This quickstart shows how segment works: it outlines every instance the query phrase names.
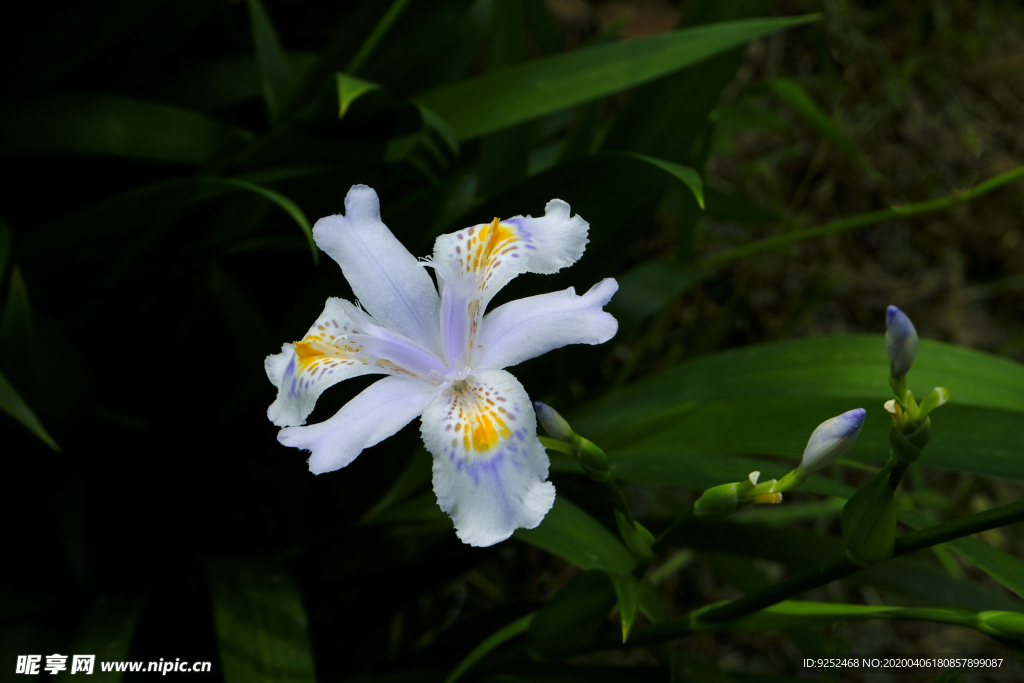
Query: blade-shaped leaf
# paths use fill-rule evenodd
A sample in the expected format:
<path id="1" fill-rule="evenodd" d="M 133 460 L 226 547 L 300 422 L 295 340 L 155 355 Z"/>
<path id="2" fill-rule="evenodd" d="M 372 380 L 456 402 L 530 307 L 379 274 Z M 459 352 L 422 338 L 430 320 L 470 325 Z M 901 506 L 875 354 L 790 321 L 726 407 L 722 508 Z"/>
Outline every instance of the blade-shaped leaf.
<path id="1" fill-rule="evenodd" d="M 887 457 L 889 418 L 881 404 L 890 397 L 883 338 L 866 335 L 801 340 L 723 352 L 669 369 L 612 394 L 572 421 L 576 430 L 612 452 L 637 454 L 655 452 L 724 453 L 799 457 L 813 428 L 825 419 L 860 406 L 869 411 L 863 431 L 849 454 L 856 459 L 879 461 Z M 919 462 L 926 466 L 1024 480 L 1024 462 L 1019 455 L 1024 436 L 1024 367 L 1007 359 L 924 339 L 908 379 L 915 395 L 922 396 L 935 385 L 949 387 L 953 397 L 933 423 L 935 436 Z"/>
<path id="2" fill-rule="evenodd" d="M 30 103 L 18 108 L 0 122 L 0 154 L 32 154 L 48 152 L 78 153 L 151 160 L 179 164 L 202 165 L 252 139 L 252 134 L 192 110 L 128 98 L 98 95 L 62 95 Z"/>
<path id="3" fill-rule="evenodd" d="M 536 612 L 532 612 L 500 629 L 488 637 L 476 647 L 456 666 L 443 683 L 454 683 L 458 680 L 478 661 L 491 651 L 513 638 L 528 631 Z"/>
<path id="4" fill-rule="evenodd" d="M 281 45 L 273 25 L 260 0 L 247 0 L 250 17 L 256 59 L 263 93 L 271 119 L 275 120 L 291 94 L 295 86 L 295 77 L 290 63 Z"/>
<path id="5" fill-rule="evenodd" d="M 514 537 L 551 553 L 583 569 L 597 569 L 617 573 L 630 573 L 634 562 L 632 555 L 612 533 L 586 512 L 562 496 L 557 496 L 553 506 L 539 526 L 533 529 L 519 529 L 514 533 Z"/>
<path id="6" fill-rule="evenodd" d="M 597 633 L 616 601 L 616 594 L 606 572 L 592 570 L 583 572 L 564 587 L 538 611 L 530 626 L 528 636 L 528 647 L 534 657 L 540 659 L 557 658 L 565 654 L 587 648 L 592 643 Z"/>
<path id="7" fill-rule="evenodd" d="M 613 121 L 602 143 L 602 149 L 631 151 L 681 163 L 693 163 L 692 150 L 723 90 L 734 77 L 743 59 L 744 48 L 737 46 L 702 62 L 642 86 L 633 91 Z M 770 4 L 767 0 L 746 0 L 742 2 L 722 2 L 718 0 L 699 0 L 688 5 L 679 27 L 684 29 L 712 25 L 718 22 L 753 19 L 764 15 Z"/>
<path id="8" fill-rule="evenodd" d="M 72 646 L 72 653 L 94 654 L 97 659 L 89 679 L 109 683 L 115 683 L 123 677 L 123 671 L 102 671 L 99 662 L 122 661 L 126 660 L 139 616 L 146 603 L 146 595 L 119 595 L 99 598 L 95 601 L 80 624 Z M 66 683 L 77 680 L 81 672 L 71 673 L 72 663 L 69 659 L 66 669 L 58 675 L 57 682 Z"/>
<path id="9" fill-rule="evenodd" d="M 0 372 L 0 409 L 21 423 L 40 439 L 54 450 L 60 452 L 60 448 L 50 436 L 34 413 L 4 376 Z"/>
<path id="10" fill-rule="evenodd" d="M 944 546 L 950 548 L 967 560 L 1022 598 L 1024 598 L 1024 563 L 1019 558 L 991 546 L 984 542 L 972 537 L 965 537 L 944 544 Z M 913 510 L 902 509 L 899 513 L 899 520 L 918 530 L 924 529 L 936 524 L 921 513 Z"/>
<path id="11" fill-rule="evenodd" d="M 336 82 L 338 97 L 338 119 L 343 118 L 347 112 L 352 103 L 362 96 L 369 92 L 380 89 L 380 85 L 340 72 L 336 73 Z"/>
<path id="12" fill-rule="evenodd" d="M 608 574 L 615 591 L 619 607 L 623 643 L 627 642 L 631 630 L 636 618 L 641 596 L 641 581 L 629 574 Z"/>
<path id="13" fill-rule="evenodd" d="M 209 62 L 185 69 L 172 77 L 164 84 L 152 91 L 155 98 L 180 106 L 205 110 L 212 110 L 263 97 L 263 90 L 257 64 L 252 56 L 243 56 Z M 316 54 L 309 52 L 290 52 L 287 56 L 293 72 L 299 75 L 306 73 L 316 60 Z"/>
<path id="14" fill-rule="evenodd" d="M 638 154 L 633 154 L 637 157 L 647 162 L 664 171 L 680 182 L 691 191 L 701 209 L 704 209 L 704 198 L 703 183 L 699 174 L 692 168 L 673 162 Z"/>
<path id="15" fill-rule="evenodd" d="M 634 86 L 667 74 L 763 35 L 816 20 L 815 16 L 728 22 L 577 50 L 511 67 L 494 73 L 442 87 L 421 96 L 420 100 L 448 121 L 463 141 Z"/>
<path id="16" fill-rule="evenodd" d="M 309 639 L 307 618 L 299 592 L 287 572 L 276 566 L 255 562 L 215 560 L 207 563 L 207 573 L 213 603 L 215 623 L 224 678 L 227 683 L 240 683 L 246 681 L 290 682 L 315 681 L 314 666 Z"/>
<path id="17" fill-rule="evenodd" d="M 790 79 L 781 78 L 772 81 L 770 85 L 773 91 L 838 147 L 852 160 L 862 165 L 868 173 L 875 177 L 881 177 L 858 148 L 852 144 L 842 131 L 818 106 L 814 100 L 800 84 Z"/>

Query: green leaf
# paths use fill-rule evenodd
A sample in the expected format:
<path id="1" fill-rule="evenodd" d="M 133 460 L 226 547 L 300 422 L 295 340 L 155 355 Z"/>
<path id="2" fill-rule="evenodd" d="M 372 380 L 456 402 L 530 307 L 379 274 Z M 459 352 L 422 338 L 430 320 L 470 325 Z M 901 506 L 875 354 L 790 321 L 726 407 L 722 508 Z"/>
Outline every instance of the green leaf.
<path id="1" fill-rule="evenodd" d="M 703 183 L 699 174 L 692 168 L 668 161 L 638 154 L 632 154 L 636 157 L 645 161 L 666 172 L 679 181 L 691 191 L 702 211 L 705 207 L 704 200 Z"/>
<path id="2" fill-rule="evenodd" d="M 710 551 L 770 560 L 796 568 L 815 566 L 844 550 L 843 542 L 834 537 L 786 528 L 770 527 L 758 524 L 737 524 L 730 521 L 694 525 L 687 529 L 687 544 L 701 552 Z M 990 588 L 962 578 L 953 577 L 945 570 L 932 564 L 900 557 L 849 576 L 845 580 L 856 585 L 871 585 L 882 591 L 903 597 L 917 604 L 980 610 L 1020 609 L 1022 603 Z"/>
<path id="3" fill-rule="evenodd" d="M 941 546 L 950 548 L 1020 597 L 1024 599 L 1024 561 L 974 538 L 965 537 L 946 543 Z M 918 531 L 937 524 L 918 511 L 903 509 L 899 511 L 899 519 Z"/>
<path id="4" fill-rule="evenodd" d="M 621 574 L 609 573 L 608 576 L 614 588 L 618 602 L 620 613 L 622 632 L 622 642 L 626 643 L 635 620 L 640 603 L 641 591 L 641 581 L 629 574 Z"/>
<path id="5" fill-rule="evenodd" d="M 533 124 L 526 123 L 488 134 L 481 139 L 478 164 L 479 196 L 487 198 L 516 183 L 526 176 L 530 152 L 530 144 L 534 135 Z M 495 0 L 491 14 L 490 39 L 487 56 L 488 73 L 494 73 L 511 66 L 526 61 L 528 54 L 527 38 L 524 21 L 524 3 L 519 0 Z"/>
<path id="6" fill-rule="evenodd" d="M 232 279 L 228 276 L 215 264 L 210 265 L 209 288 L 220 306 L 223 315 L 240 356 L 247 360 L 246 364 L 251 370 L 256 369 L 262 371 L 262 361 L 270 351 L 274 350 L 273 337 L 257 308 Z"/>
<path id="7" fill-rule="evenodd" d="M 92 654 L 97 657 L 92 674 L 88 679 L 108 683 L 115 683 L 122 678 L 124 672 L 112 671 L 106 672 L 101 670 L 100 661 L 126 661 L 139 616 L 147 601 L 146 595 L 118 595 L 96 599 L 79 625 L 72 646 L 72 652 L 76 654 Z M 71 674 L 72 662 L 69 657 L 66 670 L 59 674 L 56 680 L 61 683 L 79 680 L 79 673 Z"/>
<path id="8" fill-rule="evenodd" d="M 478 661 L 494 649 L 517 636 L 528 631 L 537 612 L 531 612 L 495 632 L 483 641 L 475 648 L 456 666 L 443 683 L 454 683 L 458 680 Z"/>
<path id="9" fill-rule="evenodd" d="M 654 156 L 679 163 L 694 164 L 693 147 L 708 123 L 709 116 L 718 103 L 722 91 L 734 77 L 743 59 L 744 47 L 737 47 L 635 89 L 615 117 L 602 144 L 603 150 L 625 150 Z M 718 0 L 699 0 L 687 6 L 680 25 L 683 29 L 711 25 L 724 21 L 753 19 L 764 15 L 769 5 L 768 0 L 746 0 L 742 2 L 722 2 Z"/>
<path id="10" fill-rule="evenodd" d="M 562 496 L 557 496 L 553 506 L 539 526 L 533 529 L 519 529 L 512 535 L 518 539 L 549 552 L 584 570 L 597 569 L 612 573 L 629 573 L 632 569 L 634 561 L 632 556 L 613 534 L 587 513 Z"/>
<path id="11" fill-rule="evenodd" d="M 637 266 L 616 278 L 620 287 L 606 309 L 618 319 L 625 317 L 641 320 L 653 314 L 665 304 L 700 281 L 703 277 L 702 273 L 693 267 L 672 262 L 650 261 Z"/>
<path id="12" fill-rule="evenodd" d="M 179 106 L 204 110 L 218 109 L 262 97 L 263 90 L 258 67 L 253 56 L 243 56 L 209 62 L 185 69 L 171 77 L 166 83 L 152 92 L 156 98 Z M 308 72 L 318 56 L 311 52 L 290 52 L 287 56 L 292 72 L 299 76 Z"/>
<path id="13" fill-rule="evenodd" d="M 97 95 L 62 95 L 30 103 L 16 109 L 0 122 L 0 154 L 35 154 L 49 152 L 92 154 L 191 165 L 203 165 L 233 150 L 252 138 L 252 134 L 214 119 L 194 110 L 120 97 Z"/>
<path id="14" fill-rule="evenodd" d="M 222 669 L 226 683 L 240 683 L 257 680 L 271 683 L 276 681 L 294 683 L 315 680 L 314 666 L 309 639 L 307 618 L 299 592 L 288 573 L 274 565 L 252 561 L 212 560 L 206 566 L 211 594 Z"/>
<path id="15" fill-rule="evenodd" d="M 351 104 L 363 95 L 369 92 L 380 89 L 380 85 L 340 72 L 336 73 L 336 82 L 338 97 L 339 109 L 338 118 L 343 119 Z"/>
<path id="16" fill-rule="evenodd" d="M 844 507 L 841 518 L 843 534 L 850 556 L 862 566 L 871 566 L 891 557 L 895 542 L 897 518 L 897 506 L 890 480 L 890 475 L 896 463 L 891 461 L 871 480 L 852 495 Z"/>
<path id="17" fill-rule="evenodd" d="M 422 445 L 414 453 L 393 484 L 380 500 L 362 516 L 360 521 L 364 523 L 371 521 L 397 504 L 408 499 L 410 495 L 415 493 L 431 481 L 432 473 L 432 457 Z"/>
<path id="18" fill-rule="evenodd" d="M 598 631 L 603 624 L 616 600 L 616 593 L 606 573 L 602 571 L 592 570 L 583 572 L 564 587 L 536 613 L 528 631 L 528 649 L 534 657 L 542 660 L 559 658 L 565 654 L 583 650 L 592 644 Z"/>
<path id="19" fill-rule="evenodd" d="M 613 392 L 569 420 L 578 432 L 602 446 L 609 454 L 614 469 L 627 466 L 628 457 L 658 453 L 670 468 L 673 460 L 714 458 L 714 454 L 757 454 L 799 458 L 811 432 L 821 421 L 856 407 L 865 407 L 868 413 L 863 431 L 847 457 L 862 460 L 883 460 L 889 452 L 888 432 L 891 421 L 882 404 L 892 395 L 887 384 L 888 368 L 882 336 L 864 335 L 799 340 L 722 352 L 668 369 L 617 392 Z M 933 426 L 934 438 L 918 464 L 942 469 L 1024 480 L 1024 461 L 1019 456 L 1019 444 L 1024 442 L 1024 367 L 1006 359 L 929 340 L 922 340 L 909 382 L 916 395 L 923 395 L 935 385 L 947 386 L 953 396 Z"/>
<path id="20" fill-rule="evenodd" d="M 262 89 L 271 120 L 276 120 L 281 110 L 293 92 L 296 82 L 290 63 L 280 44 L 276 31 L 260 0 L 247 0 L 250 17 L 256 60 L 258 67 Z"/>
<path id="21" fill-rule="evenodd" d="M 210 177 L 199 179 L 199 182 L 213 185 L 224 184 L 259 194 L 272 201 L 288 213 L 303 231 L 312 254 L 314 264 L 319 264 L 319 252 L 314 240 L 311 226 L 303 211 L 292 200 L 277 192 L 238 178 L 218 178 Z"/>
<path id="22" fill-rule="evenodd" d="M 728 22 L 577 50 L 507 68 L 497 72 L 445 86 L 424 94 L 418 99 L 435 111 L 454 128 L 460 140 L 470 139 L 640 84 L 672 72 L 763 35 L 816 20 L 818 15 L 790 18 Z"/>
<path id="23" fill-rule="evenodd" d="M 790 79 L 780 78 L 771 82 L 770 87 L 796 111 L 845 153 L 852 160 L 862 165 L 868 173 L 875 177 L 881 177 L 863 154 L 850 142 L 840 129 L 817 105 L 812 98 L 800 84 Z"/>
<path id="24" fill-rule="evenodd" d="M 350 73 L 356 73 L 370 56 L 404 10 L 410 0 L 394 0 L 387 11 L 371 32 L 347 66 L 346 71 Z"/>
<path id="25" fill-rule="evenodd" d="M 55 451 L 60 452 L 60 448 L 46 431 L 34 413 L 4 376 L 0 372 L 0 409 L 21 423 L 41 440 Z"/>

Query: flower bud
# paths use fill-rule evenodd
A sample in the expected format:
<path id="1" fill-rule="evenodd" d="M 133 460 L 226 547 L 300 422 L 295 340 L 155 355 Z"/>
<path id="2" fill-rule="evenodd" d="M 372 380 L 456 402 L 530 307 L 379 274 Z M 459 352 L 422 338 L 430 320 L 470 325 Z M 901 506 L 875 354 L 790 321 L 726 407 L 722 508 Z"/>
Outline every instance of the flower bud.
<path id="1" fill-rule="evenodd" d="M 918 337 L 915 327 L 908 317 L 898 307 L 890 305 L 887 309 L 886 316 L 886 331 L 885 338 L 886 350 L 890 363 L 890 371 L 892 376 L 896 378 L 904 376 L 910 369 L 916 355 L 918 344 Z"/>
<path id="2" fill-rule="evenodd" d="M 804 478 L 830 465 L 847 451 L 858 438 L 867 412 L 862 408 L 858 408 L 829 419 L 820 424 L 811 434 L 797 470 L 799 477 Z"/>
<path id="3" fill-rule="evenodd" d="M 571 442 L 575 435 L 571 427 L 567 422 L 559 413 L 549 406 L 537 400 L 534 404 L 538 420 L 550 436 L 554 439 L 565 442 Z"/>
<path id="4" fill-rule="evenodd" d="M 759 483 L 760 472 L 751 472 L 745 481 L 716 486 L 706 490 L 694 505 L 694 515 L 699 518 L 723 518 L 741 507 L 752 504 L 779 504 L 782 500 L 782 494 L 776 490 L 777 480 L 773 479 Z"/>

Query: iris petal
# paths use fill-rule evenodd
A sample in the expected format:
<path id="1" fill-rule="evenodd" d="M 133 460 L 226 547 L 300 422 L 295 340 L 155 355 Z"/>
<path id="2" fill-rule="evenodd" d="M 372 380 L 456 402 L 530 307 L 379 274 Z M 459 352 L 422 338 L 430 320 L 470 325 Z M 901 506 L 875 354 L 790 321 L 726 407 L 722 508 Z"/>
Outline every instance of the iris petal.
<path id="1" fill-rule="evenodd" d="M 453 519 L 458 537 L 472 546 L 488 546 L 506 539 L 518 528 L 535 528 L 553 504 L 555 493 L 554 486 L 547 480 L 549 460 L 536 435 L 536 418 L 526 391 L 511 374 L 500 370 L 482 370 L 453 385 L 430 403 L 422 415 L 421 431 L 426 447 L 434 455 L 433 482 L 439 505 Z"/>

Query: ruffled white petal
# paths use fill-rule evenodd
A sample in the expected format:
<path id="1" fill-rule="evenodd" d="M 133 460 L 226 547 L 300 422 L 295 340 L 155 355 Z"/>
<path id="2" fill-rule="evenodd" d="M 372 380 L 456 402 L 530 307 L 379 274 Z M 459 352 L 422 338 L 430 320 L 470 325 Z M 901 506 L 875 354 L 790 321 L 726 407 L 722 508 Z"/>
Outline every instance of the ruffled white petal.
<path id="1" fill-rule="evenodd" d="M 426 447 L 433 455 L 433 486 L 440 508 L 452 517 L 459 538 L 470 545 L 489 546 L 506 539 L 518 528 L 534 528 L 540 523 L 554 502 L 555 488 L 547 479 L 549 460 L 536 434 L 536 420 L 531 403 L 522 385 L 510 374 L 501 370 L 480 370 L 467 377 L 464 386 L 458 382 L 444 391 L 428 405 L 422 416 L 421 431 Z"/>
<path id="2" fill-rule="evenodd" d="M 387 369 L 368 362 L 358 346 L 347 341 L 347 336 L 366 330 L 369 324 L 369 316 L 349 302 L 336 298 L 327 300 L 325 309 L 300 342 L 283 344 L 281 353 L 268 356 L 265 362 L 265 369 L 270 380 L 278 389 L 278 395 L 268 410 L 268 417 L 277 427 L 303 425 L 324 390 L 345 379 L 366 374 L 385 373 Z"/>
<path id="3" fill-rule="evenodd" d="M 570 206 L 562 200 L 552 199 L 546 206 L 545 216 L 538 218 L 518 216 L 502 221 L 478 225 L 438 237 L 435 243 L 433 260 L 438 271 L 444 278 L 446 287 L 464 279 L 471 279 L 481 301 L 481 311 L 495 294 L 516 275 L 527 272 L 550 274 L 574 263 L 582 256 L 587 242 L 588 223 L 578 216 L 570 216 Z"/>
<path id="4" fill-rule="evenodd" d="M 345 214 L 322 218 L 314 225 L 313 234 L 317 245 L 337 261 L 361 305 L 381 324 L 413 340 L 437 356 L 442 357 L 438 319 L 439 298 L 431 278 L 422 265 L 394 236 L 380 219 L 379 200 L 374 190 L 364 185 L 353 185 L 345 199 Z"/>
<path id="5" fill-rule="evenodd" d="M 387 377 L 371 385 L 346 404 L 331 418 L 318 424 L 302 427 L 288 427 L 279 432 L 278 439 L 282 444 L 310 451 L 309 468 L 315 475 L 336 470 L 349 465 L 364 449 L 376 444 L 395 433 L 418 416 L 437 394 L 438 388 L 417 379 L 402 377 Z"/>
<path id="6" fill-rule="evenodd" d="M 602 310 L 619 288 L 615 279 L 608 278 L 596 284 L 582 296 L 576 296 L 574 288 L 512 301 L 497 308 L 484 317 L 477 345 L 473 350 L 473 367 L 488 368 L 506 368 L 569 344 L 601 344 L 612 338 L 617 331 L 618 323 L 612 315 Z"/>

